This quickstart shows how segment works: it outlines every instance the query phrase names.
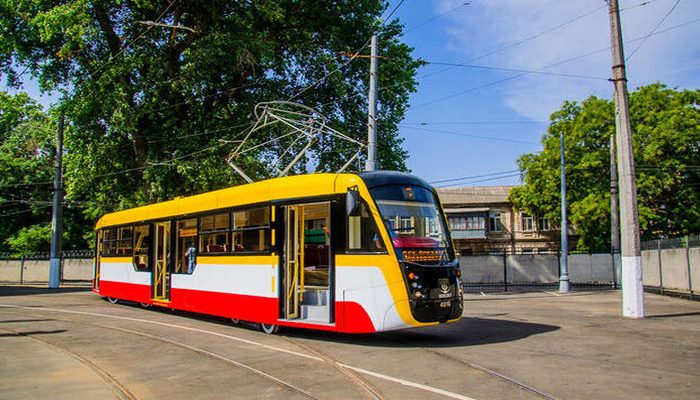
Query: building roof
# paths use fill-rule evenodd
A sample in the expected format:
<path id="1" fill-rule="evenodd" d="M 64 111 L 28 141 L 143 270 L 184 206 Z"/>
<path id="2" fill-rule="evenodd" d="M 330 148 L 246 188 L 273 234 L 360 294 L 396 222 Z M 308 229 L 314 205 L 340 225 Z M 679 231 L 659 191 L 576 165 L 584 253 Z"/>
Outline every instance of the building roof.
<path id="1" fill-rule="evenodd" d="M 441 201 L 445 208 L 453 208 L 459 206 L 486 205 L 491 204 L 505 204 L 509 203 L 508 198 L 510 191 L 514 186 L 474 186 L 472 187 L 446 188 L 441 188 L 437 189 Z"/>

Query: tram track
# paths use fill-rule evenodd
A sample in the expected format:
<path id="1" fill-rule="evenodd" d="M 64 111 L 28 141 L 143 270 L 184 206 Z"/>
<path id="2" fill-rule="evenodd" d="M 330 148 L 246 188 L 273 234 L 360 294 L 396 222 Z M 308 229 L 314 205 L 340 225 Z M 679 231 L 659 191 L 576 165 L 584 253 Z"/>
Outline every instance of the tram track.
<path id="1" fill-rule="evenodd" d="M 354 384 L 362 389 L 371 399 L 378 400 L 384 400 L 385 398 L 380 391 L 376 388 L 366 379 L 359 374 L 333 358 L 317 349 L 311 347 L 296 340 L 294 340 L 284 337 L 283 339 L 295 346 L 299 347 L 317 356 L 340 373 L 345 376 Z"/>
<path id="2" fill-rule="evenodd" d="M 286 354 L 312 361 L 326 363 L 332 365 L 340 371 L 344 370 L 344 375 L 373 399 L 385 399 L 384 395 L 376 389 L 364 378 L 359 375 L 370 376 L 377 379 L 450 398 L 460 400 L 475 400 L 468 396 L 393 376 L 343 363 L 298 342 L 282 337 L 278 337 L 303 349 L 306 353 L 267 344 L 224 333 L 170 323 L 139 318 L 57 308 L 37 306 L 27 306 L 4 304 L 0 304 L 0 309 L 22 309 L 31 313 L 42 312 L 77 315 L 88 317 L 98 317 L 121 321 L 127 321 L 171 328 L 196 333 L 209 335 L 268 350 L 279 353 Z M 111 329 L 124 329 L 111 326 L 80 322 L 84 324 Z M 206 354 L 223 361 L 220 357 L 226 357 L 200 349 Z M 319 398 L 309 392 L 310 396 L 304 393 L 304 397 Z M 152 335 L 154 339 L 165 341 L 169 340 Z M 142 332 L 134 331 L 128 333 L 150 335 Z M 198 349 L 191 346 L 191 350 Z M 57 317 L 56 320 L 65 320 Z M 182 343 L 183 347 L 189 345 Z M 69 320 L 65 322 L 73 322 Z"/>
<path id="3" fill-rule="evenodd" d="M 264 379 L 272 382 L 283 388 L 302 395 L 304 397 L 316 400 L 321 398 L 306 390 L 267 373 L 263 371 L 222 355 L 177 341 L 165 338 L 139 331 L 100 324 L 88 323 L 80 322 L 81 325 L 113 330 L 154 340 L 182 348 L 216 360 L 221 361 L 256 375 Z M 67 354 L 89 368 L 96 372 L 122 399 L 129 400 L 138 400 L 133 394 L 110 373 L 93 362 L 79 354 L 71 351 L 66 347 L 17 332 L 0 329 L 6 332 L 34 340 L 55 348 Z M 66 319 L 56 318 L 52 320 L 72 324 L 77 322 Z"/>
<path id="4" fill-rule="evenodd" d="M 464 365 L 470 368 L 481 372 L 493 377 L 511 384 L 547 400 L 559 400 L 557 397 L 518 380 L 513 378 L 461 357 L 424 347 L 419 344 L 404 340 L 397 339 L 384 334 L 378 334 L 388 340 L 402 343 L 406 345 L 412 346 L 421 350 Z"/>
<path id="5" fill-rule="evenodd" d="M 47 341 L 37 337 L 21 332 L 0 328 L 0 331 L 19 336 L 52 348 L 67 355 L 92 371 L 112 390 L 119 399 L 130 400 L 137 400 L 138 398 L 132 393 L 118 380 L 108 371 L 85 357 L 71 350 L 65 346 Z"/>

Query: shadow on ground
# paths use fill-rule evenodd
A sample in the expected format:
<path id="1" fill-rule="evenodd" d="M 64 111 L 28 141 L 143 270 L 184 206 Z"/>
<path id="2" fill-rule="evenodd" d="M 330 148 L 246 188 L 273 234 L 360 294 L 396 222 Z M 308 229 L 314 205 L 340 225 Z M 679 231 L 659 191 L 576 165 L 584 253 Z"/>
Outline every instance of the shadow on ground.
<path id="1" fill-rule="evenodd" d="M 64 287 L 55 289 L 51 289 L 47 287 L 29 286 L 5 285 L 0 285 L 0 296 L 18 296 L 42 294 L 65 293 L 90 291 L 91 287 L 87 286 L 83 287 Z"/>
<path id="2" fill-rule="evenodd" d="M 557 326 L 497 319 L 479 318 L 462 318 L 460 321 L 446 325 L 410 329 L 372 334 L 343 334 L 287 328 L 280 330 L 280 334 L 292 338 L 339 342 L 364 346 L 391 347 L 413 347 L 444 348 L 479 345 L 514 341 L 524 339 L 530 336 L 555 331 L 561 328 Z"/>

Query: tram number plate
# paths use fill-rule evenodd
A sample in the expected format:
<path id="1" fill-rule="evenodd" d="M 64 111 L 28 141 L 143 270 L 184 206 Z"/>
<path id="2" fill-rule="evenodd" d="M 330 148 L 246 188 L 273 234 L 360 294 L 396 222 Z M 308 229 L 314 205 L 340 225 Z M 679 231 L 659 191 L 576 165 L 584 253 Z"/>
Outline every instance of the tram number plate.
<path id="1" fill-rule="evenodd" d="M 439 307 L 444 308 L 450 307 L 450 303 L 452 302 L 448 301 L 442 301 L 439 303 Z"/>

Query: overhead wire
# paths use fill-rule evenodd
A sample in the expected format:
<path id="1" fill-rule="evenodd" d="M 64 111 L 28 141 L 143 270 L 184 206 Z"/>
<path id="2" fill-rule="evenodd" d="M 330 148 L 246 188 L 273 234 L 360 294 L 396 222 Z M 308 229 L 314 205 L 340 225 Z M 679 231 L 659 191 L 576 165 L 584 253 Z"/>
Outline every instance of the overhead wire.
<path id="1" fill-rule="evenodd" d="M 471 92 L 525 76 L 530 74 L 530 72 L 524 72 L 518 74 L 496 80 L 458 92 L 425 102 L 412 107 L 414 109 L 419 108 L 466 94 L 467 93 Z M 608 51 L 610 46 L 603 48 L 580 55 L 560 61 L 550 64 L 544 66 L 535 70 L 535 71 L 539 71 L 590 56 L 604 51 Z M 652 33 L 651 36 L 657 35 L 681 28 L 700 21 L 700 17 L 669 28 Z M 644 38 L 640 37 L 625 42 L 625 44 L 633 43 L 641 40 Z"/>
<path id="2" fill-rule="evenodd" d="M 502 138 L 482 135 L 459 132 L 440 130 L 433 129 L 423 128 L 412 126 L 406 126 L 402 124 L 397 124 L 406 129 L 437 133 L 448 134 L 458 136 L 470 137 L 489 140 L 497 141 L 520 144 L 536 145 L 540 143 L 524 141 L 515 139 Z"/>
<path id="3" fill-rule="evenodd" d="M 679 4 L 681 0 L 677 0 L 674 4 L 668 11 L 661 19 L 658 23 L 644 38 L 634 50 L 633 48 L 632 52 L 624 60 L 627 61 L 643 46 L 652 34 L 659 28 L 672 12 L 676 9 Z"/>

